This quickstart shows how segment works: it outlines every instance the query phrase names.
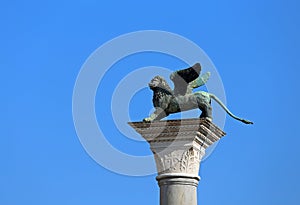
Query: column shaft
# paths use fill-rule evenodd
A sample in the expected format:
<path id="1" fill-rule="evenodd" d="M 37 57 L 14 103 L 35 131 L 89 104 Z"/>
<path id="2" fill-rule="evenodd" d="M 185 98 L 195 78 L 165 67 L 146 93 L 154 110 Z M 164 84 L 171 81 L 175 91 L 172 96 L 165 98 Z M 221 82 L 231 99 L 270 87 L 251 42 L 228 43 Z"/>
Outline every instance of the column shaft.
<path id="1" fill-rule="evenodd" d="M 175 176 L 158 176 L 157 178 L 160 189 L 160 205 L 197 205 L 197 189 L 199 178 L 197 177 Z"/>

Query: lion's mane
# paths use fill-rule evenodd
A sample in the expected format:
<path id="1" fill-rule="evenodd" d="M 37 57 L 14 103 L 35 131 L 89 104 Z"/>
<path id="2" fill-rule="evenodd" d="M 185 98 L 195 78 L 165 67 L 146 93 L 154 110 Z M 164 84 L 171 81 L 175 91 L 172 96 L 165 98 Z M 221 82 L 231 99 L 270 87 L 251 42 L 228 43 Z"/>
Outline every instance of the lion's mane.
<path id="1" fill-rule="evenodd" d="M 170 97 L 174 96 L 173 92 L 169 86 L 165 79 L 159 76 L 157 76 L 153 78 L 152 81 L 156 81 L 155 80 L 159 82 L 159 85 L 158 85 L 153 88 L 151 88 L 153 91 L 154 92 L 153 99 L 152 99 L 154 107 L 162 107 L 162 103 L 169 103 L 165 101 L 169 97 Z M 165 100 L 163 100 L 164 98 Z"/>

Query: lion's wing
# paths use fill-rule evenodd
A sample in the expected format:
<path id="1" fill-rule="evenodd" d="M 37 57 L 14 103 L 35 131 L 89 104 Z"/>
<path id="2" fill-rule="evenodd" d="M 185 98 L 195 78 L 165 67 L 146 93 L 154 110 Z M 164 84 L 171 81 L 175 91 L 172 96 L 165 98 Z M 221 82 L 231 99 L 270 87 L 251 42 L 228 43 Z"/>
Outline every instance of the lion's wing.
<path id="1" fill-rule="evenodd" d="M 201 71 L 201 65 L 198 63 L 197 63 L 191 67 L 173 72 L 170 76 L 170 79 L 173 81 L 174 85 L 174 94 L 177 95 L 185 95 L 187 91 L 188 85 L 191 82 L 198 78 Z"/>
<path id="2" fill-rule="evenodd" d="M 210 76 L 210 72 L 207 72 L 203 74 L 196 79 L 191 82 L 188 84 L 186 93 L 188 94 L 192 93 L 192 90 L 201 86 L 205 84 L 207 84 L 205 83 L 209 80 Z"/>

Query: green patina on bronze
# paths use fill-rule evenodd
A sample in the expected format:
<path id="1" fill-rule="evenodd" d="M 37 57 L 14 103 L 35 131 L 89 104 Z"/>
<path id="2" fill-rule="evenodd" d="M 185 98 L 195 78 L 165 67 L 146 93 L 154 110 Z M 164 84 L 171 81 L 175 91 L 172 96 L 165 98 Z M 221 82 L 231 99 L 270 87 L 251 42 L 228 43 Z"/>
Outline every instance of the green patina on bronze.
<path id="1" fill-rule="evenodd" d="M 229 115 L 235 119 L 247 124 L 253 124 L 253 122 L 240 118 L 232 114 L 226 106 L 214 95 L 210 93 L 202 91 L 198 91 L 193 93 L 193 89 L 197 88 L 205 84 L 208 80 L 211 74 L 208 72 L 200 76 L 199 75 L 201 71 L 201 67 L 199 63 L 197 63 L 189 68 L 173 72 L 170 76 L 170 78 L 174 83 L 174 90 L 171 89 L 164 78 L 160 76 L 154 77 L 149 84 L 150 89 L 153 90 L 153 103 L 155 110 L 149 117 L 144 119 L 145 122 L 150 122 L 159 120 L 169 115 L 169 114 L 176 113 L 193 109 L 200 109 L 202 112 L 199 118 L 204 118 L 212 120 L 212 114 L 211 99 L 215 100 Z"/>

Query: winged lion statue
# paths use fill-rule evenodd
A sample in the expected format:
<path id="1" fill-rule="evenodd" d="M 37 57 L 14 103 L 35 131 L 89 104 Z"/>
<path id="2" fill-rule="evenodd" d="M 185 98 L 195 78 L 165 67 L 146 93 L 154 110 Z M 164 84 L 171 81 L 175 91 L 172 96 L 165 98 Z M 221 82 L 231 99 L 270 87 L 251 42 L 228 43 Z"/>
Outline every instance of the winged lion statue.
<path id="1" fill-rule="evenodd" d="M 202 112 L 199 118 L 205 118 L 211 121 L 212 119 L 212 112 L 211 99 L 215 100 L 231 117 L 246 124 L 253 124 L 253 122 L 243 119 L 232 114 L 229 110 L 220 99 L 214 95 L 214 94 L 202 91 L 193 92 L 193 89 L 197 88 L 204 85 L 208 81 L 210 76 L 210 71 L 200 76 L 201 68 L 200 62 L 188 68 L 176 71 L 171 74 L 170 77 L 174 84 L 174 90 L 171 89 L 166 81 L 163 77 L 159 76 L 154 77 L 149 84 L 150 89 L 153 90 L 153 104 L 156 110 L 148 117 L 143 119 L 143 121 L 148 122 L 156 121 L 162 119 L 170 114 L 193 109 L 200 109 Z"/>

